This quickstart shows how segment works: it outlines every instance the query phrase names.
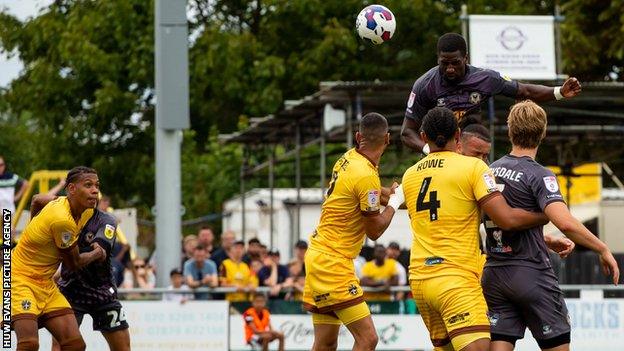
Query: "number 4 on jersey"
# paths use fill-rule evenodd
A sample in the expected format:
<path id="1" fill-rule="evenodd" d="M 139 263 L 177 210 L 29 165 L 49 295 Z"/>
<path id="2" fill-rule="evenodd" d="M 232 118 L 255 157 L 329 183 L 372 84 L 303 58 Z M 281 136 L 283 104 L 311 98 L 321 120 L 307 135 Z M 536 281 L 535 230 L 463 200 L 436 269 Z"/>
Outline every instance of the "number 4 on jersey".
<path id="1" fill-rule="evenodd" d="M 438 218 L 437 209 L 440 208 L 440 201 L 437 200 L 437 191 L 431 191 L 429 194 L 429 202 L 424 202 L 429 186 L 431 182 L 432 177 L 427 177 L 423 179 L 417 200 L 416 208 L 418 212 L 425 210 L 429 210 L 430 221 L 436 221 Z"/>

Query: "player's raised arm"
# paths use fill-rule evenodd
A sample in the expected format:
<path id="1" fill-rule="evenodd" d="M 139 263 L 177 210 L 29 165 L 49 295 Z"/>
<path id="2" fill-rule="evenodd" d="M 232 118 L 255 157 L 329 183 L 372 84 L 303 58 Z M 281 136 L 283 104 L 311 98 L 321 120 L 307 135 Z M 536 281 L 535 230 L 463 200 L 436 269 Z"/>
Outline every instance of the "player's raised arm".
<path id="1" fill-rule="evenodd" d="M 566 98 L 571 98 L 577 96 L 582 90 L 580 82 L 576 78 L 572 77 L 566 80 L 562 86 L 556 87 L 550 87 L 542 85 L 523 83 L 518 83 L 518 88 L 517 99 L 529 99 L 538 102 L 542 102 L 556 100 L 560 100 Z"/>
<path id="2" fill-rule="evenodd" d="M 415 119 L 408 118 L 404 118 L 401 130 L 401 139 L 403 144 L 414 150 L 418 151 L 422 151 L 424 153 L 428 153 L 424 148 L 426 145 L 424 141 L 420 137 L 418 132 L 421 123 Z"/>
<path id="3" fill-rule="evenodd" d="M 604 273 L 613 275 L 613 283 L 617 285 L 619 281 L 619 269 L 616 261 L 606 244 L 600 240 L 587 229 L 582 223 L 572 216 L 572 215 L 564 202 L 552 202 L 546 206 L 544 210 L 546 215 L 554 225 L 573 241 L 577 244 L 584 246 L 599 254 Z"/>
<path id="4" fill-rule="evenodd" d="M 487 198 L 479 202 L 481 208 L 494 222 L 499 228 L 508 231 L 517 231 L 547 224 L 548 223 L 548 219 L 544 213 L 538 212 L 530 212 L 522 209 L 510 207 L 504 197 L 499 193 L 493 193 Z"/>
<path id="5" fill-rule="evenodd" d="M 404 197 L 402 187 L 400 186 L 393 185 L 394 193 L 390 195 L 387 205 L 381 213 L 378 210 L 374 212 L 363 212 L 364 216 L 364 229 L 368 238 L 372 240 L 377 240 L 385 231 L 388 227 L 396 211 L 404 201 Z"/>

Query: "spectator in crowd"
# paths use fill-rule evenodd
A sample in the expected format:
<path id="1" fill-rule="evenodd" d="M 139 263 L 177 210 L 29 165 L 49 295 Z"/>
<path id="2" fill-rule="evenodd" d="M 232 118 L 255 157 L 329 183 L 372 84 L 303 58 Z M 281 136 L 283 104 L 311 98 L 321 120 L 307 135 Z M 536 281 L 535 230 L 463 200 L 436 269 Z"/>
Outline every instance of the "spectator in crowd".
<path id="1" fill-rule="evenodd" d="M 184 266 L 184 265 L 188 260 L 193 258 L 193 256 L 195 249 L 198 245 L 199 241 L 196 235 L 191 234 L 184 237 L 183 242 L 183 252 L 181 266 L 183 270 Z"/>
<path id="2" fill-rule="evenodd" d="M 384 290 L 380 292 L 365 292 L 365 300 L 390 301 L 391 299 L 391 295 L 389 291 L 390 287 L 398 285 L 398 279 L 397 264 L 395 260 L 386 258 L 386 250 L 384 246 L 380 244 L 376 244 L 374 251 L 374 259 L 366 263 L 362 268 L 362 277 L 360 282 L 362 286 L 373 287 L 380 287 Z"/>
<path id="3" fill-rule="evenodd" d="M 183 270 L 186 283 L 190 288 L 194 289 L 202 287 L 209 287 L 213 288 L 218 286 L 218 279 L 216 263 L 209 259 L 209 255 L 206 248 L 200 244 L 195 248 L 192 259 L 186 261 Z M 206 300 L 211 298 L 210 293 L 195 293 L 195 299 L 200 300 Z"/>
<path id="4" fill-rule="evenodd" d="M 7 171 L 7 166 L 4 157 L 0 154 L 0 214 L 3 209 L 9 209 L 14 215 L 15 211 L 15 205 L 21 198 L 28 188 L 29 182 L 17 175 Z"/>
<path id="5" fill-rule="evenodd" d="M 407 270 L 398 260 L 401 253 L 400 245 L 396 242 L 391 242 L 388 246 L 386 253 L 388 260 L 395 260 L 398 278 L 397 285 L 402 286 L 407 285 Z M 395 300 L 402 300 L 404 297 L 404 292 L 395 292 Z"/>
<path id="6" fill-rule="evenodd" d="M 302 267 L 301 271 L 297 277 L 300 275 L 301 276 L 305 276 L 305 265 L 304 260 L 308 247 L 308 243 L 304 240 L 300 240 L 296 242 L 294 249 L 294 259 L 302 263 L 301 269 Z"/>
<path id="7" fill-rule="evenodd" d="M 274 249 L 269 252 L 268 256 L 264 261 L 264 266 L 257 275 L 261 286 L 266 286 L 271 288 L 270 293 L 270 298 L 275 298 L 284 299 L 286 292 L 281 292 L 283 288 L 287 288 L 292 286 L 293 279 L 289 277 L 289 270 L 287 266 L 280 264 L 280 252 L 276 249 Z"/>
<path id="8" fill-rule="evenodd" d="M 132 288 L 151 289 L 155 287 L 155 276 L 150 265 L 146 265 L 145 260 L 139 257 L 137 257 L 133 262 L 134 271 L 126 270 L 122 287 L 125 288 Z"/>
<path id="9" fill-rule="evenodd" d="M 289 274 L 292 279 L 292 290 L 287 294 L 285 299 L 290 300 L 294 300 L 299 301 L 301 300 L 305 282 L 305 278 L 304 263 L 295 258 L 288 263 Z"/>
<path id="10" fill-rule="evenodd" d="M 259 239 L 255 238 L 248 239 L 247 253 L 244 255 L 243 260 L 245 263 L 250 264 L 251 260 L 256 259 L 260 259 L 261 249 L 262 245 Z"/>
<path id="11" fill-rule="evenodd" d="M 202 245 L 207 251 L 211 255 L 214 251 L 214 234 L 212 228 L 208 226 L 202 226 L 199 230 L 197 236 L 198 241 L 198 245 Z"/>
<path id="12" fill-rule="evenodd" d="M 228 258 L 223 261 L 220 267 L 220 278 L 221 286 L 226 287 L 232 287 L 236 288 L 236 292 L 230 293 L 226 293 L 226 299 L 231 302 L 238 301 L 248 301 L 249 299 L 248 292 L 253 292 L 257 286 L 251 270 L 247 264 L 242 261 L 245 245 L 244 241 L 235 241 L 228 251 L 229 258 Z"/>
<path id="13" fill-rule="evenodd" d="M 263 351 L 268 351 L 268 347 L 269 343 L 275 340 L 279 340 L 279 351 L 284 351 L 284 334 L 274 330 L 270 322 L 270 313 L 266 307 L 266 298 L 262 293 L 257 293 L 253 295 L 252 306 L 243 313 L 243 317 L 245 325 L 245 339 L 248 345 L 255 347 L 261 347 Z"/>
<path id="14" fill-rule="evenodd" d="M 252 272 L 253 277 L 252 278 L 252 284 L 255 286 L 259 286 L 258 274 L 261 269 L 262 269 L 264 265 L 260 259 L 252 259 L 250 263 L 249 262 L 249 266 Z"/>
<path id="15" fill-rule="evenodd" d="M 230 249 L 233 245 L 236 239 L 235 232 L 227 230 L 221 234 L 221 247 L 215 250 L 212 255 L 212 259 L 219 268 L 223 261 L 228 258 L 228 253 Z"/>
<path id="16" fill-rule="evenodd" d="M 264 262 L 264 260 L 268 255 L 269 250 L 268 249 L 267 245 L 263 244 L 260 244 L 260 248 L 259 257 L 260 261 Z"/>
<path id="17" fill-rule="evenodd" d="M 171 284 L 166 288 L 169 290 L 190 290 L 189 286 L 183 283 L 185 279 L 181 270 L 176 268 L 170 271 L 170 276 Z M 193 294 L 177 293 L 164 293 L 162 297 L 163 301 L 167 301 L 178 302 L 182 304 L 189 300 L 191 300 L 194 298 Z"/>

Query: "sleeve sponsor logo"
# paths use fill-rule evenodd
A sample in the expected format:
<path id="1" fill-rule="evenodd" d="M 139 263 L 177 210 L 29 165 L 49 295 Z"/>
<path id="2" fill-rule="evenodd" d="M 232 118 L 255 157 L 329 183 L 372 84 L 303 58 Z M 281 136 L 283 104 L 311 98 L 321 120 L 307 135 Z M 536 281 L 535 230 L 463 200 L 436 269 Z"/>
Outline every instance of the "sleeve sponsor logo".
<path id="1" fill-rule="evenodd" d="M 107 239 L 112 240 L 115 232 L 115 228 L 111 225 L 107 224 L 105 227 L 104 234 Z"/>
<path id="2" fill-rule="evenodd" d="M 379 207 L 379 198 L 380 194 L 379 190 L 370 190 L 368 193 L 368 204 L 369 210 L 377 210 Z"/>
<path id="3" fill-rule="evenodd" d="M 557 182 L 556 177 L 552 176 L 545 176 L 547 177 L 543 177 L 543 180 L 546 188 L 552 193 L 554 193 L 558 191 L 559 189 L 558 183 Z"/>
<path id="4" fill-rule="evenodd" d="M 66 248 L 70 246 L 70 244 L 72 237 L 72 233 L 68 232 L 65 232 L 61 234 L 61 246 L 62 248 Z"/>
<path id="5" fill-rule="evenodd" d="M 415 95 L 416 96 L 414 92 L 411 92 L 407 103 L 407 107 L 410 108 L 412 107 L 415 99 Z"/>
<path id="6" fill-rule="evenodd" d="M 485 173 L 484 172 L 483 177 L 484 181 L 488 191 L 488 193 L 498 191 L 498 187 L 494 178 L 492 174 L 489 171 Z"/>

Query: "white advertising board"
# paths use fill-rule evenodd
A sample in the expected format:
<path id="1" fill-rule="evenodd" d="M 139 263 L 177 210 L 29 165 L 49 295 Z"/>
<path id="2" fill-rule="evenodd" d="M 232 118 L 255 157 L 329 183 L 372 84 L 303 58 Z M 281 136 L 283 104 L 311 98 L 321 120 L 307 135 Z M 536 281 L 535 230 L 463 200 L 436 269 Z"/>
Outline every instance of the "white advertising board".
<path id="1" fill-rule="evenodd" d="M 469 49 L 470 63 L 475 66 L 492 69 L 499 72 L 503 75 L 515 79 L 542 80 L 551 80 L 556 79 L 556 64 L 554 30 L 554 18 L 550 16 L 527 16 L 469 15 L 469 35 L 470 45 Z"/>

